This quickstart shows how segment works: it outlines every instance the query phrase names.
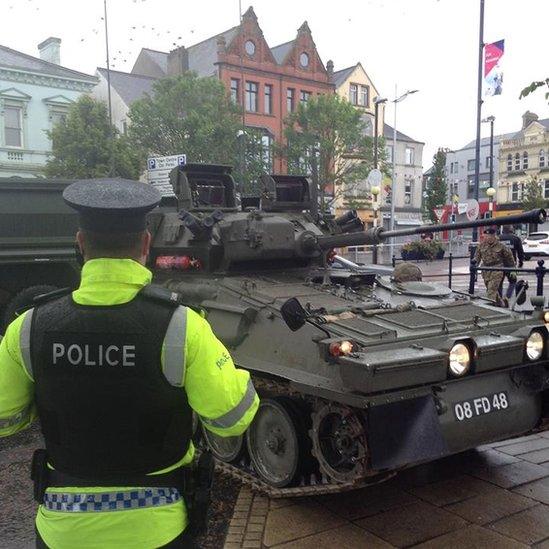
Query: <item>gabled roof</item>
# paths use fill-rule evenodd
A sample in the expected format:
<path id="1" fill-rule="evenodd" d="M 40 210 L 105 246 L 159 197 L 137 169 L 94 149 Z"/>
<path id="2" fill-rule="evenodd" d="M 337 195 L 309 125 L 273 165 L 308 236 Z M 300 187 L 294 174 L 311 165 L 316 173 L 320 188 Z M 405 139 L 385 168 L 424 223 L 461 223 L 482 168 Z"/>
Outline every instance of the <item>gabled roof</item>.
<path id="1" fill-rule="evenodd" d="M 292 40 L 287 42 L 271 48 L 271 51 L 276 61 L 279 65 L 283 63 L 285 59 L 288 54 L 293 48 L 295 41 L 296 40 Z"/>
<path id="2" fill-rule="evenodd" d="M 12 49 L 5 46 L 0 45 L 0 67 L 23 70 L 27 72 L 31 72 L 69 79 L 86 80 L 92 83 L 96 82 L 95 77 L 90 75 L 73 70 Z"/>
<path id="3" fill-rule="evenodd" d="M 499 144 L 500 141 L 504 139 L 509 139 L 513 137 L 514 133 L 508 133 L 506 134 L 494 135 L 494 144 Z M 476 146 L 476 139 L 474 139 L 465 145 L 465 146 L 458 150 L 474 149 Z M 480 146 L 482 147 L 490 145 L 490 137 L 483 137 L 480 141 Z"/>
<path id="4" fill-rule="evenodd" d="M 189 70 L 195 71 L 200 76 L 210 76 L 216 71 L 215 63 L 217 60 L 217 42 L 219 38 L 224 37 L 227 48 L 238 33 L 239 26 L 236 26 L 187 48 L 189 64 Z"/>
<path id="5" fill-rule="evenodd" d="M 404 134 L 397 130 L 396 133 L 396 137 L 397 141 L 402 141 L 421 144 L 425 144 L 424 143 L 416 140 Z M 383 133 L 383 137 L 386 138 L 388 145 L 389 141 L 393 139 L 393 127 L 385 123 L 384 122 Z"/>
<path id="6" fill-rule="evenodd" d="M 336 87 L 337 88 L 343 84 L 346 81 L 356 68 L 358 64 L 352 66 L 338 71 L 333 72 L 333 80 Z"/>
<path id="7" fill-rule="evenodd" d="M 524 134 L 525 130 L 533 124 L 536 123 L 540 124 L 546 128 L 548 131 L 549 129 L 549 117 L 548 119 L 544 119 L 540 120 L 538 119 L 533 121 L 525 128 L 513 134 L 509 137 L 507 138 L 519 138 L 524 136 Z"/>
<path id="8" fill-rule="evenodd" d="M 110 73 L 111 86 L 118 94 L 127 106 L 131 105 L 135 101 L 142 98 L 147 94 L 152 94 L 153 89 L 153 85 L 157 78 L 111 70 Z M 98 68 L 97 72 L 107 80 L 107 70 L 104 68 Z"/>
<path id="9" fill-rule="evenodd" d="M 239 31 L 239 26 L 235 26 L 225 31 L 186 48 L 188 59 L 189 70 L 194 71 L 200 76 L 209 76 L 215 73 L 216 68 L 215 64 L 217 60 L 217 42 L 220 37 L 224 38 L 228 47 Z M 146 48 L 142 48 L 140 55 L 147 55 L 151 61 L 153 61 L 164 75 L 168 75 L 168 53 Z"/>

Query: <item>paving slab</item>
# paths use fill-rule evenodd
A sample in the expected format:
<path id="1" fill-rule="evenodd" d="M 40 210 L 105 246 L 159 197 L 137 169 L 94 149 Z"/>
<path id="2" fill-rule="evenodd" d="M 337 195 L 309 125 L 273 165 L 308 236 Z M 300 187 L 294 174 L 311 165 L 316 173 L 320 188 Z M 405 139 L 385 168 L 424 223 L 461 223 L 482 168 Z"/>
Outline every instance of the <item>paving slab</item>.
<path id="1" fill-rule="evenodd" d="M 323 506 L 313 501 L 307 501 L 302 504 L 279 508 L 271 510 L 267 517 L 265 528 L 264 542 L 265 546 L 269 547 L 288 542 L 327 530 L 333 529 L 348 522 L 333 513 Z"/>
<path id="2" fill-rule="evenodd" d="M 495 442 L 480 446 L 477 449 L 481 451 L 485 449 L 494 448 L 498 448 L 501 446 L 506 446 L 531 440 L 540 439 L 540 433 L 536 433 L 534 434 L 526 435 L 521 437 Z"/>
<path id="3" fill-rule="evenodd" d="M 299 549 L 355 549 L 359 548 L 376 549 L 391 549 L 395 547 L 372 534 L 352 524 L 348 524 L 341 527 L 283 544 L 274 546 L 278 549 L 288 549 L 292 548 Z"/>
<path id="4" fill-rule="evenodd" d="M 481 479 L 505 488 L 510 488 L 546 477 L 548 474 L 549 469 L 536 464 L 522 461 L 498 467 L 474 470 L 471 474 Z"/>
<path id="5" fill-rule="evenodd" d="M 405 492 L 397 487 L 391 482 L 365 488 L 342 494 L 323 496 L 317 499 L 317 501 L 339 516 L 350 520 L 354 520 L 373 515 L 394 508 L 418 502 L 419 500 L 412 495 Z"/>
<path id="6" fill-rule="evenodd" d="M 543 503 L 549 506 L 549 475 L 542 479 L 526 484 L 515 489 L 514 492 L 518 493 Z"/>
<path id="7" fill-rule="evenodd" d="M 496 488 L 493 492 L 484 494 L 453 504 L 446 506 L 445 509 L 460 516 L 468 521 L 482 525 L 493 522 L 538 504 L 538 502 L 529 498 L 516 494 L 500 488 Z"/>
<path id="8" fill-rule="evenodd" d="M 509 445 L 499 446 L 498 451 L 511 455 L 515 456 L 528 453 L 537 450 L 545 449 L 549 449 L 549 439 L 541 437 L 537 437 L 539 438 L 518 443 L 514 443 Z"/>
<path id="9" fill-rule="evenodd" d="M 539 505 L 500 520 L 488 526 L 505 536 L 513 538 L 521 542 L 531 545 L 542 541 L 549 537 L 549 507 L 545 505 Z"/>
<path id="10" fill-rule="evenodd" d="M 520 461 L 519 458 L 500 452 L 497 449 L 489 448 L 482 451 L 478 451 L 476 457 L 472 455 L 470 469 L 477 467 L 484 468 L 496 467 Z"/>
<path id="11" fill-rule="evenodd" d="M 417 503 L 388 511 L 359 520 L 356 524 L 377 536 L 398 547 L 403 547 L 419 543 L 452 531 L 467 525 L 466 521 L 459 517 L 435 506 L 425 503 Z"/>
<path id="12" fill-rule="evenodd" d="M 434 505 L 443 506 L 483 494 L 488 494 L 496 492 L 498 488 L 492 484 L 474 477 L 467 475 L 460 475 L 454 478 L 414 488 L 409 490 L 413 495 Z"/>
<path id="13" fill-rule="evenodd" d="M 415 546 L 416 549 L 491 549 L 495 548 L 502 549 L 527 549 L 529 546 L 490 530 L 476 525 L 472 525 L 459 531 L 450 533 L 436 538 Z"/>
<path id="14" fill-rule="evenodd" d="M 520 459 L 534 463 L 538 464 L 542 464 L 549 463 L 549 447 L 547 448 L 533 451 L 520 455 Z M 546 439 L 548 443 L 549 439 Z"/>

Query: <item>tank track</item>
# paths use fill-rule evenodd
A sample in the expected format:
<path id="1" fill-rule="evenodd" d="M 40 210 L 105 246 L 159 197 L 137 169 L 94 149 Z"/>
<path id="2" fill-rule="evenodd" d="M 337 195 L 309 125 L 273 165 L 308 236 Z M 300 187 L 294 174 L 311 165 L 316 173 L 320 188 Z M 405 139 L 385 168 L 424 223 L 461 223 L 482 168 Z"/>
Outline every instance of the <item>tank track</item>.
<path id="1" fill-rule="evenodd" d="M 237 463 L 228 463 L 216 459 L 216 469 L 226 474 L 248 486 L 253 490 L 273 498 L 284 498 L 301 497 L 339 493 L 357 489 L 383 482 L 397 474 L 393 472 L 374 475 L 356 480 L 340 481 L 335 481 L 327 472 L 322 470 L 322 463 L 319 459 L 319 472 L 302 475 L 297 486 L 279 488 L 271 486 L 256 476 L 250 459 L 247 455 Z M 261 395 L 292 397 L 296 397 L 308 403 L 311 407 L 313 419 L 317 410 L 323 405 L 330 405 L 325 401 L 310 397 L 292 389 L 288 383 L 264 378 L 254 375 L 253 380 L 255 387 Z M 309 431 L 308 436 L 312 436 L 312 431 Z"/>

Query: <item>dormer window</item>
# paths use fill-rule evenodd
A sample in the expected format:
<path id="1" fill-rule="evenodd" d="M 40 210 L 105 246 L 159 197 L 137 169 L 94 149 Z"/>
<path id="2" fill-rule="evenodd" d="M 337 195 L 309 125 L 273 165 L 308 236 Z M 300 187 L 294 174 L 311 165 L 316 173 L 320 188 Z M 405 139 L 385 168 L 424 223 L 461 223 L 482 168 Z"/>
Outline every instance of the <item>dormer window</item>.
<path id="1" fill-rule="evenodd" d="M 256 47 L 254 42 L 250 40 L 247 40 L 245 44 L 245 50 L 247 54 L 251 57 L 255 54 Z"/>
<path id="2" fill-rule="evenodd" d="M 299 59 L 300 61 L 300 65 L 304 68 L 308 67 L 309 63 L 309 56 L 306 52 L 302 52 Z"/>

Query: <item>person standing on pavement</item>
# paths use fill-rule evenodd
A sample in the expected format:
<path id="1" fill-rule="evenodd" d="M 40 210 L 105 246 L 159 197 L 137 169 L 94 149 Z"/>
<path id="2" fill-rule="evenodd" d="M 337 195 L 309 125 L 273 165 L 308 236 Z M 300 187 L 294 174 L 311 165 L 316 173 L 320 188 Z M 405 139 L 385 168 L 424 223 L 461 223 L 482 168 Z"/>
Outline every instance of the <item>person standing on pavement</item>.
<path id="1" fill-rule="evenodd" d="M 518 260 L 518 267 L 522 269 L 524 261 L 524 253 L 522 241 L 519 237 L 515 235 L 512 226 L 504 226 L 502 229 L 502 233 L 499 240 L 501 241 L 511 248 L 511 251 L 516 264 Z M 509 283 L 506 293 L 507 299 L 511 298 L 517 286 L 517 273 L 506 273 L 506 277 Z"/>
<path id="2" fill-rule="evenodd" d="M 200 498 L 189 496 L 189 473 L 195 451 L 191 440 L 193 410 L 207 429 L 218 436 L 236 436 L 245 432 L 260 404 L 248 371 L 236 369 L 229 353 L 200 314 L 179 304 L 177 294 L 151 285 L 152 274 L 145 266 L 152 235 L 146 229 L 146 214 L 160 202 L 159 191 L 148 185 L 123 179 L 83 180 L 66 187 L 62 197 L 81 214 L 77 241 L 85 261 L 78 290 L 40 296 L 30 308 L 9 325 L 0 345 L 0 436 L 9 436 L 27 427 L 39 416 L 47 450 L 37 450 L 33 459 L 34 496 L 40 504 L 36 519 L 37 547 L 57 549 L 140 549 L 192 547 L 193 512 L 197 516 Z"/>
<path id="3" fill-rule="evenodd" d="M 476 262 L 477 266 L 490 267 L 515 267 L 515 262 L 513 256 L 509 248 L 500 242 L 497 236 L 495 227 L 487 227 L 484 231 L 484 239 L 477 248 L 474 258 Z M 500 289 L 503 279 L 504 273 L 500 271 L 482 271 L 482 275 L 487 291 L 487 297 L 495 302 L 500 306 L 505 304 L 500 295 Z"/>

